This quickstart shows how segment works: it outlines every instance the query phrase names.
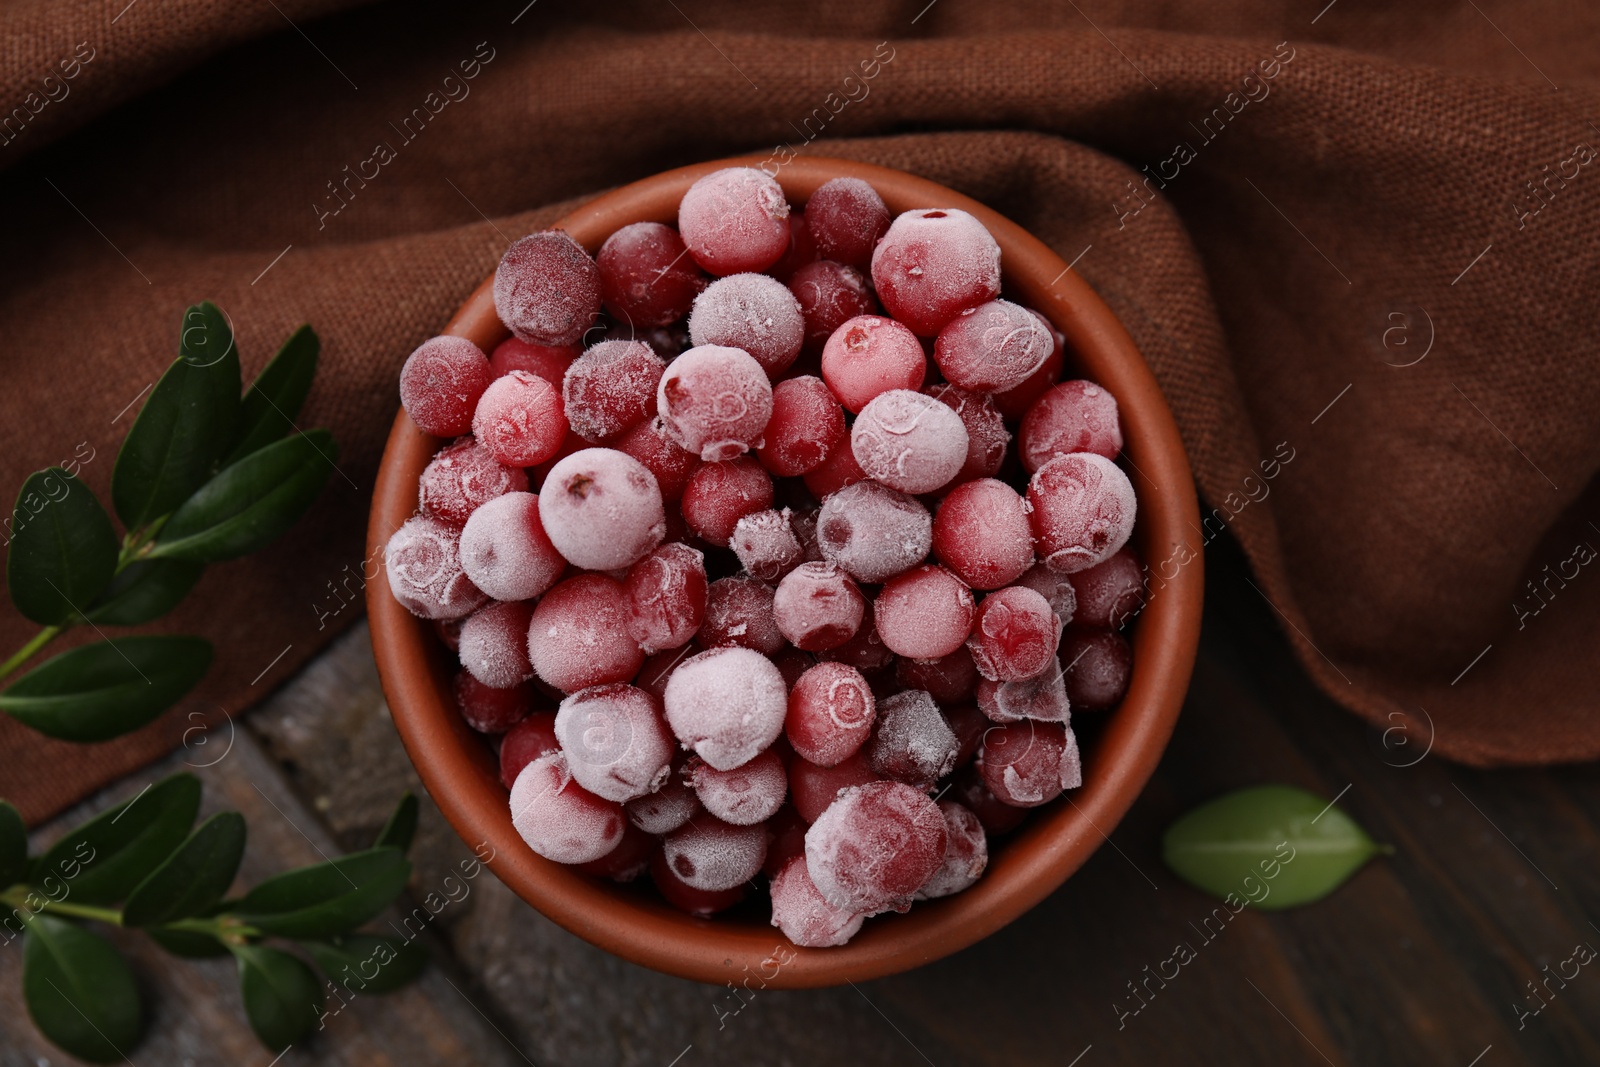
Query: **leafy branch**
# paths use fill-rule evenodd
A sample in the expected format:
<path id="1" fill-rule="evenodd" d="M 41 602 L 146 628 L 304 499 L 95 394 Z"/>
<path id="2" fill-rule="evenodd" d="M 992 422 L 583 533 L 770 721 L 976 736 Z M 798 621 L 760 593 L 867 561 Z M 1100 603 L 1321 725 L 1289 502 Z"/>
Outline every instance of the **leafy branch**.
<path id="1" fill-rule="evenodd" d="M 254 553 L 273 541 L 303 515 L 320 494 L 338 450 L 328 430 L 297 431 L 294 422 L 312 386 L 320 342 L 308 325 L 291 336 L 242 396 L 240 360 L 228 320 L 215 304 L 204 302 L 186 309 L 177 357 L 156 384 L 119 450 L 111 481 L 112 506 L 125 531 L 119 539 L 108 512 L 72 471 L 53 466 L 26 479 L 13 510 L 6 583 L 18 612 L 43 627 L 0 666 L 0 680 L 9 676 L 74 625 L 137 626 L 168 614 L 192 590 L 206 564 Z M 191 690 L 211 665 L 212 645 L 198 636 L 133 636 L 85 645 L 48 659 L 0 692 L 0 710 L 50 737 L 81 742 L 109 740 L 145 725 Z"/>
<path id="2" fill-rule="evenodd" d="M 24 825 L 12 805 L 0 801 L 0 940 L 23 939 L 23 992 L 29 1015 L 44 1037 L 88 1062 L 121 1062 L 143 1035 L 146 1014 L 130 966 L 111 943 L 82 925 L 85 921 L 141 930 L 174 955 L 193 958 L 232 954 L 237 964 L 243 1006 L 253 1031 L 274 1054 L 307 1035 L 324 1018 L 324 983 L 300 955 L 262 942 L 275 938 L 296 944 L 327 977 L 327 989 L 381 993 L 398 989 L 416 977 L 428 958 L 415 942 L 355 932 L 401 894 L 412 868 L 405 856 L 417 827 L 418 801 L 406 793 L 370 849 L 270 877 L 238 898 L 225 899 L 243 857 L 247 827 L 238 812 L 221 812 L 196 825 L 202 789 L 195 776 L 177 773 L 71 831 L 38 856 L 29 856 Z"/>

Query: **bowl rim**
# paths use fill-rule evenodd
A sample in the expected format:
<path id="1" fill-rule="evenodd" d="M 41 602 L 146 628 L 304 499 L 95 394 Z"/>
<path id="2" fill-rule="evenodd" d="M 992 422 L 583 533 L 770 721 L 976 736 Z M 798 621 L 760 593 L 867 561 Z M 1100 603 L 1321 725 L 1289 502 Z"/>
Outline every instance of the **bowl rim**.
<path id="1" fill-rule="evenodd" d="M 923 177 L 853 160 L 804 155 L 783 165 L 775 176 L 792 202 L 802 202 L 831 177 L 857 177 L 876 187 L 894 214 L 917 208 L 958 208 L 984 222 L 1001 247 L 1005 294 L 1045 314 L 1067 336 L 1068 370 L 1098 381 L 1120 399 L 1126 446 L 1124 453 L 1140 506 L 1134 541 L 1148 570 L 1159 582 L 1133 629 L 1134 673 L 1127 693 L 1084 758 L 1084 785 L 1039 810 L 997 849 L 983 878 L 965 892 L 869 922 L 848 945 L 822 949 L 795 948 L 775 927 L 686 915 L 662 901 L 543 859 L 527 848 L 513 826 L 494 754 L 449 705 L 449 672 L 431 623 L 412 615 L 391 596 L 384 567 L 367 583 L 366 596 L 375 659 L 394 723 L 427 790 L 457 833 L 516 895 L 566 930 L 615 955 L 668 974 L 714 984 L 757 978 L 761 988 L 814 988 L 877 978 L 920 966 L 970 946 L 1014 920 L 1056 889 L 1089 858 L 1136 800 L 1164 752 L 1182 705 L 1198 647 L 1203 589 L 1197 498 L 1188 458 L 1166 399 L 1128 332 L 1083 277 L 1040 240 L 989 207 Z M 593 254 L 607 235 L 633 221 L 674 222 L 680 197 L 697 178 L 729 166 L 761 166 L 764 157 L 753 155 L 710 161 L 667 171 L 602 194 L 554 222 Z M 376 479 L 367 537 L 368 559 L 379 559 L 389 537 L 416 509 L 417 476 L 442 441 L 423 433 L 401 409 L 394 421 Z M 475 289 L 441 332 L 470 338 L 486 351 L 509 335 L 493 308 L 493 274 Z"/>

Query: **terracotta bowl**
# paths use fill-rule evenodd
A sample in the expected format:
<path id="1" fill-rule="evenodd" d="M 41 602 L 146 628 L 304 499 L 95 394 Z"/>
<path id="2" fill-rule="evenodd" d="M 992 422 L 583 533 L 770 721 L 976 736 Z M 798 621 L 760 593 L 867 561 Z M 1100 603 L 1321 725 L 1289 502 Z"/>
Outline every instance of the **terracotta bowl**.
<path id="1" fill-rule="evenodd" d="M 1128 810 L 1158 763 L 1180 710 L 1197 649 L 1204 574 L 1189 546 L 1200 521 L 1191 473 L 1173 418 L 1149 369 L 1123 326 L 1080 276 L 1043 243 L 984 205 L 911 174 L 856 162 L 800 157 L 777 175 L 792 203 L 803 203 L 825 180 L 856 176 L 875 186 L 892 211 L 956 206 L 983 221 L 1001 246 L 1005 295 L 1045 313 L 1067 337 L 1067 377 L 1088 377 L 1108 387 L 1121 403 L 1128 469 L 1140 502 L 1134 545 L 1151 569 L 1153 596 L 1133 629 L 1134 673 L 1125 701 L 1110 715 L 1078 717 L 1086 725 L 1083 786 L 1033 813 L 1020 830 L 996 842 L 985 876 L 964 893 L 870 920 L 848 946 L 797 950 L 767 920 L 764 907 L 704 921 L 675 910 L 645 885 L 622 886 L 587 876 L 533 854 L 514 830 L 494 751 L 453 709 L 448 655 L 428 625 L 394 601 L 382 572 L 368 584 L 367 598 L 374 651 L 393 719 L 430 795 L 468 846 L 492 849 L 491 870 L 535 909 L 581 938 L 633 962 L 675 975 L 716 984 L 760 973 L 767 987 L 818 987 L 894 974 L 954 953 L 1003 927 L 1052 892 L 1087 860 Z M 664 173 L 604 194 L 556 223 L 592 252 L 620 226 L 639 221 L 675 222 L 679 200 L 696 179 L 723 166 L 759 164 L 755 158 L 709 162 Z M 367 546 L 373 557 L 416 508 L 418 475 L 442 442 L 421 432 L 402 410 L 395 420 L 379 473 L 370 516 Z M 487 351 L 509 335 L 494 311 L 491 276 L 471 295 L 443 332 L 468 338 Z"/>

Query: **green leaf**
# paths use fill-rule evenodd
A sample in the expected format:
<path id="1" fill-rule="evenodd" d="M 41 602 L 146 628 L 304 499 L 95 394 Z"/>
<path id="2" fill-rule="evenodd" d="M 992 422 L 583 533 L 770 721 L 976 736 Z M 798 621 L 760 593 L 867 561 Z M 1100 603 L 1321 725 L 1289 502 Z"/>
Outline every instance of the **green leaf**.
<path id="1" fill-rule="evenodd" d="M 419 809 L 418 801 L 414 794 L 407 792 L 402 796 L 395 809 L 374 842 L 373 847 L 391 846 L 405 853 L 409 848 L 414 838 L 418 823 Z"/>
<path id="2" fill-rule="evenodd" d="M 1376 853 L 1393 851 L 1374 842 L 1357 823 L 1323 799 L 1302 789 L 1281 785 L 1263 785 L 1226 794 L 1195 809 L 1174 822 L 1163 836 L 1163 859 L 1183 879 L 1212 896 L 1223 898 L 1231 895 L 1266 911 L 1311 903 L 1330 894 Z"/>
<path id="3" fill-rule="evenodd" d="M 0 801 L 0 891 L 26 878 L 28 871 L 28 845 L 26 827 L 17 809 L 8 802 Z"/>
<path id="4" fill-rule="evenodd" d="M 353 934 L 325 941 L 310 941 L 303 944 L 328 977 L 354 991 L 365 993 L 388 993 L 402 988 L 418 976 L 428 961 L 428 953 L 416 942 L 363 934 Z"/>
<path id="5" fill-rule="evenodd" d="M 219 308 L 207 301 L 186 310 L 180 340 L 180 355 L 156 385 L 119 450 L 112 476 L 112 499 L 117 514 L 130 531 L 169 514 L 208 480 L 217 460 L 230 448 L 239 430 L 240 365 L 231 329 Z"/>
<path id="6" fill-rule="evenodd" d="M 183 772 L 169 777 L 64 835 L 44 853 L 33 869 L 35 885 L 51 874 L 63 878 L 70 884 L 73 904 L 111 904 L 122 900 L 183 842 L 193 824 L 199 808 L 201 788 L 198 778 Z"/>
<path id="7" fill-rule="evenodd" d="M 11 599 L 21 614 L 45 626 L 61 624 L 89 605 L 112 579 L 120 547 L 109 517 L 97 499 L 80 480 L 61 468 L 52 467 L 32 474 L 23 484 L 14 509 L 13 536 L 8 557 L 7 578 Z"/>
<path id="8" fill-rule="evenodd" d="M 123 908 L 123 926 L 138 927 L 171 922 L 203 914 L 221 900 L 234 879 L 243 856 L 247 824 L 238 812 L 221 812 L 202 823 L 165 862 L 142 881 L 129 896 Z"/>
<path id="9" fill-rule="evenodd" d="M 222 471 L 184 503 L 163 528 L 151 556 L 209 562 L 233 558 L 255 552 L 287 530 L 314 503 L 330 473 L 338 449 L 328 431 L 318 429 L 270 444 Z"/>
<path id="10" fill-rule="evenodd" d="M 251 1027 L 270 1052 L 279 1053 L 309 1033 L 319 1021 L 324 1003 L 322 986 L 309 966 L 295 956 L 281 950 L 260 946 L 230 946 L 237 960 L 242 998 Z"/>
<path id="11" fill-rule="evenodd" d="M 158 927 L 144 931 L 168 952 L 182 958 L 201 959 L 227 955 L 228 947 L 211 935 L 194 931 L 165 929 Z"/>
<path id="12" fill-rule="evenodd" d="M 268 934 L 299 939 L 318 939 L 344 934 L 377 915 L 402 892 L 412 866 L 397 848 L 384 846 L 280 874 L 256 886 L 229 909 L 234 916 Z"/>
<path id="13" fill-rule="evenodd" d="M 310 325 L 302 325 L 290 337 L 256 378 L 242 399 L 239 415 L 242 432 L 238 443 L 222 465 L 227 466 L 296 429 L 294 422 L 309 393 L 317 368 L 320 341 Z"/>
<path id="14" fill-rule="evenodd" d="M 118 952 L 104 939 L 71 923 L 44 914 L 28 918 L 24 947 L 22 989 L 30 1017 L 46 1038 L 72 1055 L 94 1063 L 122 1062 L 137 1043 L 144 1029 L 143 1010 L 132 972 Z"/>
<path id="15" fill-rule="evenodd" d="M 57 655 L 23 676 L 0 694 L 0 710 L 49 737 L 78 742 L 102 741 L 126 734 L 150 722 L 189 691 L 207 671 L 213 655 L 210 643 L 198 637 L 161 635 L 124 637 L 82 646 Z"/>
<path id="16" fill-rule="evenodd" d="M 87 613 L 90 620 L 99 624 L 126 626 L 138 625 L 163 616 L 176 607 L 195 585 L 204 569 L 204 564 L 183 560 L 163 560 L 141 560 L 130 565 L 114 578 Z"/>

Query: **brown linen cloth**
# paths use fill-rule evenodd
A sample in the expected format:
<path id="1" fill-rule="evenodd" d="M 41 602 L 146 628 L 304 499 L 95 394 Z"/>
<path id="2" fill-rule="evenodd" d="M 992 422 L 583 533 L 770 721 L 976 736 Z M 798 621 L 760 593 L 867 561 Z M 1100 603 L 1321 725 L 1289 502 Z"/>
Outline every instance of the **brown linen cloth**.
<path id="1" fill-rule="evenodd" d="M 212 297 L 233 317 L 249 376 L 298 322 L 311 321 L 324 339 L 324 370 L 301 424 L 330 426 L 344 447 L 337 473 L 314 513 L 270 552 L 215 568 L 163 629 L 208 635 L 218 658 L 202 687 L 157 725 L 109 745 L 61 745 L 0 718 L 0 790 L 35 820 L 180 743 L 205 763 L 224 751 L 231 716 L 279 682 L 357 614 L 365 513 L 405 354 L 441 326 L 509 241 L 597 191 L 676 165 L 774 147 L 872 160 L 942 181 L 1007 213 L 1070 259 L 1124 320 L 1165 385 L 1212 517 L 1196 539 L 1232 529 L 1307 669 L 1330 694 L 1380 726 L 1435 727 L 1434 752 L 1474 764 L 1531 764 L 1599 756 L 1600 568 L 1586 566 L 1600 540 L 1593 475 L 1600 456 L 1594 310 L 1600 271 L 1600 134 L 1594 72 L 1600 9 L 1517 0 L 1439 0 L 1397 8 L 1337 0 L 995 4 L 958 0 L 770 6 L 700 0 L 586 5 L 518 0 L 467 10 L 422 3 L 22 0 L 5 8 L 0 159 L 5 390 L 0 395 L 0 486 L 9 495 L 29 471 L 80 453 L 85 481 L 103 495 L 133 401 L 170 361 L 182 306 Z M 9 652 L 34 630 L 6 607 L 0 642 Z"/>

